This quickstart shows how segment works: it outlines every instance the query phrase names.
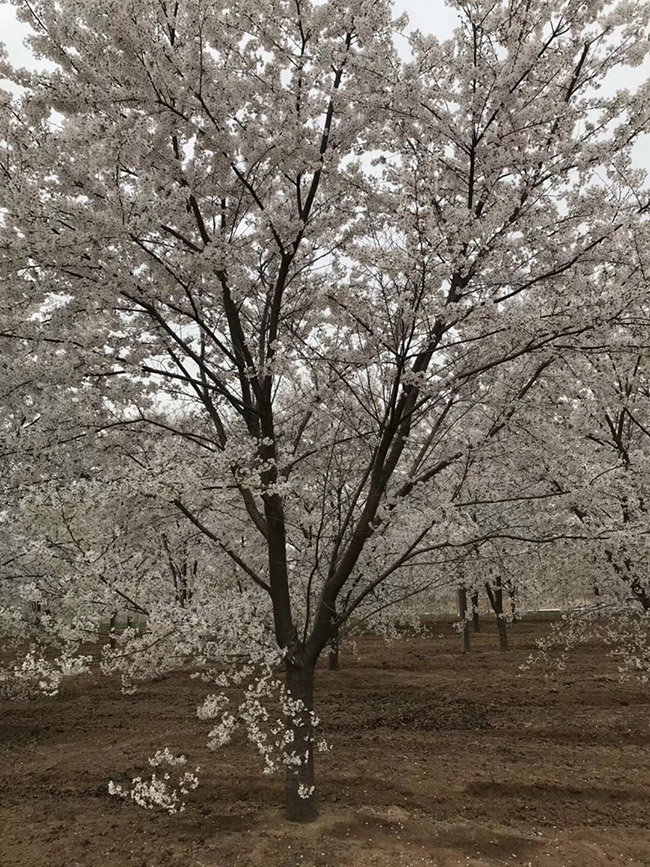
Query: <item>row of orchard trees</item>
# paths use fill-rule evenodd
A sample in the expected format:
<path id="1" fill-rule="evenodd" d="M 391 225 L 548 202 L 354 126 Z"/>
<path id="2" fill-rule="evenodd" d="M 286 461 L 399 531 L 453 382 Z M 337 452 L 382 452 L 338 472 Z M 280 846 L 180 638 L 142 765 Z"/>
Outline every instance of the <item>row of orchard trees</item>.
<path id="1" fill-rule="evenodd" d="M 450 41 L 412 34 L 408 62 L 397 55 L 393 36 L 406 26 L 386 0 L 260 0 L 92 3 L 15 0 L 19 15 L 33 27 L 32 49 L 50 64 L 39 72 L 2 67 L 19 95 L 3 97 L 0 195 L 3 341 L 2 612 L 5 631 L 25 640 L 46 633 L 62 642 L 61 671 L 74 669 L 71 653 L 119 610 L 144 619 L 145 630 L 127 629 L 105 653 L 104 664 L 133 680 L 182 663 L 234 665 L 250 682 L 244 707 L 232 714 L 215 695 L 200 712 L 217 720 L 210 741 L 222 744 L 242 719 L 270 767 L 287 766 L 288 818 L 306 822 L 316 816 L 313 746 L 313 671 L 322 652 L 357 622 L 389 624 L 413 610 L 419 594 L 454 594 L 460 573 L 472 586 L 502 559 L 515 565 L 522 598 L 580 598 L 597 583 L 601 601 L 647 608 L 646 519 L 648 264 L 647 192 L 630 150 L 648 124 L 648 88 L 608 95 L 600 87 L 616 69 L 643 62 L 649 6 L 644 2 L 479 0 L 455 3 L 459 27 Z M 273 743 L 260 731 L 261 698 L 279 693 L 282 717 Z"/>

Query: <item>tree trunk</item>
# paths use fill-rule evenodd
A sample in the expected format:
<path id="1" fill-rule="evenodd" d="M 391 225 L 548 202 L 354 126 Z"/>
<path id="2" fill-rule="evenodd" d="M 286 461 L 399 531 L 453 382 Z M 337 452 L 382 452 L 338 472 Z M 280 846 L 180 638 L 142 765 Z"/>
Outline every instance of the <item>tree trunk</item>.
<path id="1" fill-rule="evenodd" d="M 479 605 L 479 596 L 477 591 L 471 596 L 472 612 L 472 616 L 473 630 L 476 634 L 480 632 L 480 620 L 478 607 Z"/>
<path id="2" fill-rule="evenodd" d="M 470 651 L 470 635 L 469 622 L 467 619 L 467 591 L 465 587 L 459 587 L 457 596 L 458 600 L 458 607 L 460 622 L 462 641 L 462 648 L 464 653 Z"/>
<path id="3" fill-rule="evenodd" d="M 287 768 L 286 787 L 286 814 L 289 821 L 307 823 L 314 821 L 318 815 L 314 779 L 313 731 L 311 717 L 313 706 L 314 668 L 309 666 L 299 666 L 294 663 L 287 663 L 286 672 L 286 686 L 290 697 L 295 701 L 301 700 L 303 707 L 297 711 L 291 724 L 294 741 L 286 747 L 292 765 Z"/>
<path id="4" fill-rule="evenodd" d="M 495 580 L 494 589 L 488 581 L 485 586 L 490 603 L 496 617 L 497 626 L 499 637 L 500 647 L 502 651 L 508 651 L 509 647 L 506 623 L 503 613 L 503 590 L 501 577 L 497 576 Z"/>

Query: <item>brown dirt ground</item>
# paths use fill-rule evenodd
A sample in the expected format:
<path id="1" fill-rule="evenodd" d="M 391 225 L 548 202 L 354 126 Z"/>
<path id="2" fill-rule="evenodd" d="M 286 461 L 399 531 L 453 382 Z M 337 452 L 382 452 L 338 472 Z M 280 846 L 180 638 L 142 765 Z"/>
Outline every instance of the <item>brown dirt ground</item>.
<path id="1" fill-rule="evenodd" d="M 206 687 L 182 672 L 146 685 L 134 696 L 122 696 L 115 680 L 91 676 L 69 680 L 59 696 L 30 703 L 0 703 L 0 867 L 387 867 L 418 867 L 422 865 L 480 867 L 604 867 L 650 865 L 650 689 L 617 681 L 615 664 L 599 646 L 584 646 L 574 653 L 564 671 L 518 670 L 547 624 L 520 622 L 512 628 L 513 652 L 499 653 L 493 628 L 473 637 L 474 651 L 467 657 L 458 652 L 459 639 L 449 625 L 433 625 L 430 633 L 390 647 L 370 637 L 359 641 L 356 656 L 343 655 L 344 671 L 317 673 L 317 708 L 334 751 L 319 758 L 321 818 L 312 826 L 291 826 L 281 816 L 282 780 L 263 776 L 254 750 L 243 741 L 214 754 L 205 748 L 207 725 L 194 715 Z M 147 769 L 146 758 L 165 744 L 202 767 L 201 782 L 183 813 L 172 817 L 124 803 L 107 795 L 107 780 L 125 781 Z"/>

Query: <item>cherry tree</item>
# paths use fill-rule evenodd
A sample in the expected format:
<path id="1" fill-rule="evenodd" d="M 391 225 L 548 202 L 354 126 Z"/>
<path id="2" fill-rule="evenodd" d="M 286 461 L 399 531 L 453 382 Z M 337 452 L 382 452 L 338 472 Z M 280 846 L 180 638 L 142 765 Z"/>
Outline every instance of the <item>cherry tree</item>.
<path id="1" fill-rule="evenodd" d="M 581 371 L 583 384 L 581 398 L 573 408 L 571 421 L 581 438 L 586 471 L 590 476 L 589 482 L 590 494 L 575 511 L 581 521 L 607 530 L 607 537 L 599 547 L 603 576 L 597 583 L 600 601 L 604 602 L 608 590 L 616 598 L 621 592 L 638 603 L 643 611 L 650 611 L 650 591 L 646 569 L 648 534 L 647 507 L 647 465 L 650 443 L 647 412 L 648 378 L 647 364 L 644 354 L 637 354 L 640 349 L 639 341 L 632 338 L 632 344 L 623 349 L 613 340 L 608 351 L 588 361 Z"/>
<path id="2" fill-rule="evenodd" d="M 647 3 L 458 2 L 460 26 L 451 40 L 412 36 L 413 61 L 401 63 L 392 44 L 397 22 L 387 0 L 350 0 L 210 3 L 199 0 L 112 3 L 16 2 L 20 16 L 33 27 L 32 49 L 55 65 L 51 71 L 4 70 L 24 95 L 5 102 L 2 274 L 26 284 L 33 306 L 57 299 L 41 334 L 76 348 L 70 368 L 82 383 L 97 381 L 101 403 L 115 414 L 112 434 L 162 427 L 182 443 L 164 490 L 179 515 L 235 566 L 240 585 L 203 601 L 230 628 L 192 652 L 201 663 L 243 652 L 269 670 L 281 662 L 286 729 L 276 731 L 287 769 L 288 818 L 307 822 L 316 816 L 313 746 L 314 669 L 320 655 L 350 619 L 405 577 L 414 593 L 428 562 L 442 551 L 475 545 L 485 538 L 461 497 L 478 465 L 499 443 L 519 405 L 558 353 L 577 354 L 602 344 L 626 307 L 620 293 L 643 292 L 628 240 L 645 213 L 640 179 L 630 174 L 630 148 L 648 120 L 644 93 L 601 96 L 597 88 L 615 68 L 643 60 Z M 202 708 L 203 718 L 221 718 L 210 739 L 223 744 L 238 721 L 215 695 Z M 255 712 L 275 688 L 266 675 L 250 686 L 242 717 L 259 733 Z M 499 487 L 495 464 L 481 499 Z M 500 539 L 504 530 L 491 526 L 486 536 Z"/>
<path id="3" fill-rule="evenodd" d="M 581 528 L 589 542 L 581 547 L 582 563 L 573 563 L 575 576 L 583 575 L 584 595 L 592 601 L 576 610 L 568 620 L 566 634 L 570 643 L 591 632 L 594 624 L 623 660 L 622 670 L 632 670 L 646 678 L 648 661 L 643 620 L 649 609 L 647 560 L 648 538 L 647 501 L 648 497 L 647 466 L 649 448 L 647 406 L 648 383 L 644 347 L 643 309 L 629 308 L 626 314 L 628 329 L 613 332 L 608 345 L 602 352 L 582 358 L 574 370 L 580 386 L 573 400 L 564 402 L 560 426 L 569 430 L 579 462 L 574 472 L 576 493 L 568 502 L 574 527 Z M 636 247 L 640 268 L 644 266 L 641 246 Z"/>

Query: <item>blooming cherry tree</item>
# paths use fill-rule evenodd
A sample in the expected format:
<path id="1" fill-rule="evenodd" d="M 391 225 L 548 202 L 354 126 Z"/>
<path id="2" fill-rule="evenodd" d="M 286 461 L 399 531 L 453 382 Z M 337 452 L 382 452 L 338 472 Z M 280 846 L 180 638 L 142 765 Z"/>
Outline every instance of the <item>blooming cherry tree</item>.
<path id="1" fill-rule="evenodd" d="M 645 3 L 459 2 L 460 26 L 450 41 L 414 35 L 412 63 L 401 63 L 392 42 L 397 27 L 387 0 L 119 2 L 40 1 L 15 5 L 33 28 L 32 48 L 55 65 L 51 71 L 4 70 L 24 94 L 5 103 L 3 270 L 9 280 L 25 280 L 33 304 L 54 293 L 58 305 L 41 332 L 75 346 L 73 370 L 83 383 L 92 375 L 115 419 L 109 435 L 163 428 L 182 444 L 165 481 L 167 503 L 236 570 L 236 582 L 203 604 L 191 603 L 192 617 L 220 608 L 223 631 L 215 636 L 191 626 L 205 647 L 187 644 L 197 659 L 231 657 L 237 646 L 261 671 L 238 714 L 257 743 L 267 697 L 279 690 L 284 724 L 271 723 L 288 772 L 287 813 L 291 820 L 310 821 L 316 816 L 313 746 L 314 669 L 322 651 L 365 606 L 404 597 L 398 582 L 409 581 L 414 593 L 430 558 L 484 538 L 462 497 L 476 471 L 502 443 L 515 412 L 560 352 L 568 356 L 599 345 L 627 307 L 620 295 L 643 292 L 626 245 L 644 214 L 641 182 L 630 170 L 630 147 L 648 119 L 644 93 L 600 97 L 598 87 L 615 67 L 640 62 L 649 9 Z M 230 713 L 210 737 L 223 741 L 237 719 Z M 497 492 L 499 480 L 487 473 L 480 499 Z M 162 642 L 158 666 L 175 650 Z M 284 668 L 282 688 L 270 679 Z"/>

